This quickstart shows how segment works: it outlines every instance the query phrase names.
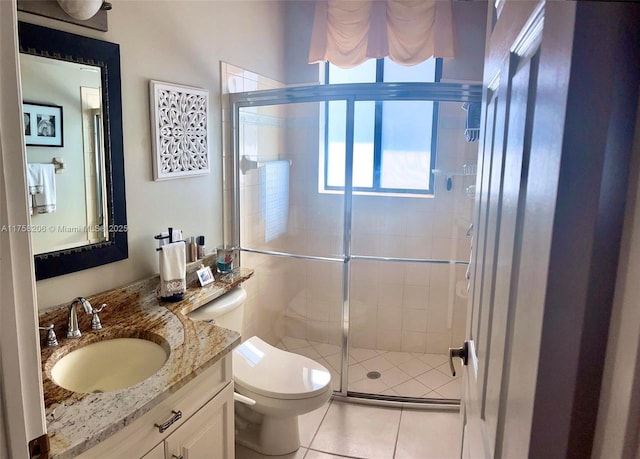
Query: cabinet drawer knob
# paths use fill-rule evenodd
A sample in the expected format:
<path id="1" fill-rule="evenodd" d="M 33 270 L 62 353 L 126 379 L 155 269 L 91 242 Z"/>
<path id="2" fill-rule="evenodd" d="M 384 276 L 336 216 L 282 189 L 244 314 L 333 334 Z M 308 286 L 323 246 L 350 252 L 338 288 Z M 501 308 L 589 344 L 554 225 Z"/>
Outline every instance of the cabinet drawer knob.
<path id="1" fill-rule="evenodd" d="M 182 416 L 182 412 L 180 411 L 176 411 L 172 410 L 172 417 L 168 420 L 165 422 L 161 424 L 155 424 L 153 425 L 159 429 L 159 433 L 163 433 L 164 432 L 174 423 L 179 420 Z"/>
<path id="2" fill-rule="evenodd" d="M 184 456 L 183 455 L 177 456 L 174 454 L 172 454 L 171 458 L 174 459 L 184 459 Z"/>

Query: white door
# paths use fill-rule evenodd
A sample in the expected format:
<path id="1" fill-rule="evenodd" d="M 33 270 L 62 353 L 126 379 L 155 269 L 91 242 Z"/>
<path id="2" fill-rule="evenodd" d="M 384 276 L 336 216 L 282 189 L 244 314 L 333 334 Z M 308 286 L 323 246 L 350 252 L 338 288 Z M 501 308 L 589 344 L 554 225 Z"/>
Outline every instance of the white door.
<path id="1" fill-rule="evenodd" d="M 533 114 L 530 94 L 535 91 L 542 16 L 542 8 L 532 8 L 533 4 L 525 4 L 516 11 L 503 11 L 500 20 L 521 21 L 520 33 L 506 38 L 511 42 L 502 56 L 493 56 L 497 64 L 484 71 L 493 73 L 488 79 L 483 99 L 484 125 L 478 172 L 476 211 L 472 262 L 470 268 L 472 288 L 467 334 L 466 351 L 468 360 L 464 377 L 463 415 L 464 419 L 463 458 L 494 457 L 499 405 L 503 359 L 507 334 L 507 319 L 513 284 L 517 279 L 521 245 L 517 235 L 522 228 L 524 190 L 526 189 L 529 153 L 524 142 L 530 137 Z M 497 37 L 492 34 L 491 42 Z"/>
<path id="2" fill-rule="evenodd" d="M 23 229 L 30 222 L 27 210 L 25 145 L 22 134 L 21 97 L 19 71 L 16 1 L 0 1 L 0 60 L 2 71 L 0 75 L 0 227 L 0 337 L 0 368 L 1 380 L 0 409 L 4 409 L 5 419 L 0 418 L 0 427 L 5 435 L 0 435 L 0 456 L 20 459 L 29 457 L 29 442 L 45 433 L 44 405 L 43 401 L 37 326 L 37 304 L 35 289 L 33 257 L 31 253 L 29 233 Z M 32 451 L 41 451 L 37 446 Z"/>
<path id="3" fill-rule="evenodd" d="M 608 131 L 608 122 L 620 122 L 618 112 L 627 112 L 623 98 L 606 105 L 613 87 L 633 98 L 634 83 L 637 98 L 637 75 L 629 81 L 600 83 L 613 70 L 621 56 L 615 56 L 633 25 L 621 7 L 578 6 L 573 2 L 501 2 L 502 10 L 489 12 L 483 105 L 483 132 L 479 156 L 473 257 L 470 268 L 472 290 L 465 347 L 451 353 L 464 355 L 466 362 L 462 403 L 463 433 L 462 458 L 524 457 L 588 457 L 593 433 L 586 419 L 595 421 L 602 365 L 599 356 L 606 343 L 607 323 L 612 297 L 603 294 L 614 286 L 620 233 L 629 150 L 629 133 Z M 622 21 L 623 34 L 602 25 L 612 20 Z M 587 110 L 589 99 L 594 101 L 593 111 Z M 583 44 L 582 32 L 592 34 Z M 603 35 L 595 38 L 593 30 Z M 600 289 L 591 288 L 598 281 Z"/>

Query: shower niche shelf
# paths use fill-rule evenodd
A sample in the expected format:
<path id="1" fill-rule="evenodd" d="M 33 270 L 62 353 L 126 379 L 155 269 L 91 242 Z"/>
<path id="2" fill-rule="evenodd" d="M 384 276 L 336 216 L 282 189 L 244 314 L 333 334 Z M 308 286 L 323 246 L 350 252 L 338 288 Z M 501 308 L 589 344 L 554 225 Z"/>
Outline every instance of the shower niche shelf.
<path id="1" fill-rule="evenodd" d="M 477 164 L 464 164 L 461 171 L 451 171 L 439 169 L 433 169 L 432 172 L 435 175 L 441 175 L 446 177 L 446 188 L 449 192 L 453 187 L 453 177 L 458 176 L 475 176 L 477 173 Z M 475 197 L 475 186 L 473 192 L 473 197 Z M 469 190 L 467 190 L 467 194 L 471 197 Z"/>
<path id="2" fill-rule="evenodd" d="M 476 175 L 477 171 L 477 164 L 464 164 L 461 171 L 452 171 L 440 169 L 433 169 L 432 172 L 435 175 L 443 175 L 448 177 L 459 176 L 467 176 Z"/>

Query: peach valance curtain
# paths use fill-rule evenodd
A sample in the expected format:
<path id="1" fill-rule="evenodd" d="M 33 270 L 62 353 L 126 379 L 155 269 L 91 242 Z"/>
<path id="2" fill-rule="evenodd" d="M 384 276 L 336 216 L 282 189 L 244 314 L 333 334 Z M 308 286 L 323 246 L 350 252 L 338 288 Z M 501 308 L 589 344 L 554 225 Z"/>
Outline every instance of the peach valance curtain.
<path id="1" fill-rule="evenodd" d="M 451 0 L 317 0 L 316 4 L 309 58 L 310 63 L 329 61 L 339 67 L 350 68 L 372 58 L 388 57 L 395 62 L 406 65 L 413 65 L 426 60 L 432 56 L 449 58 L 454 57 L 454 38 Z"/>

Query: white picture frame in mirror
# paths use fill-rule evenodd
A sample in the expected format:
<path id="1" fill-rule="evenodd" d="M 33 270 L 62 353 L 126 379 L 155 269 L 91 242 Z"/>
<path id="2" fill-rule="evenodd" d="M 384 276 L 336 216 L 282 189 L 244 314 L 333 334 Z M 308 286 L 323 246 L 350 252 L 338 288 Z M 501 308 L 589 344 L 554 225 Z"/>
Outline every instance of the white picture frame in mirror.
<path id="1" fill-rule="evenodd" d="M 205 175 L 210 172 L 209 144 L 208 131 L 208 116 L 209 96 L 208 91 L 204 89 L 151 80 L 150 84 L 151 122 L 153 169 L 153 177 L 155 181 Z"/>

